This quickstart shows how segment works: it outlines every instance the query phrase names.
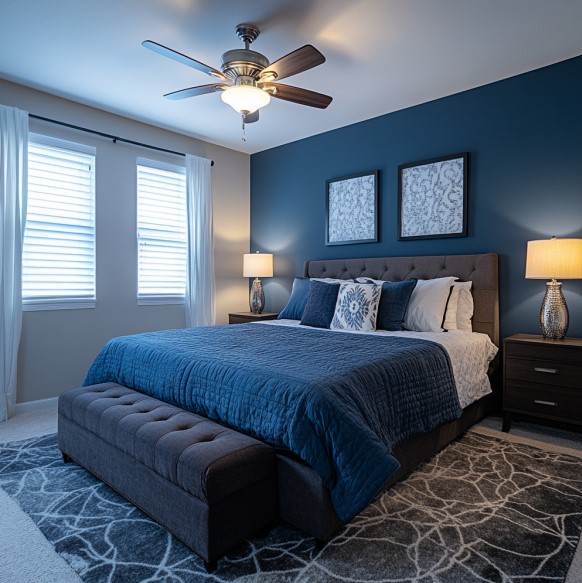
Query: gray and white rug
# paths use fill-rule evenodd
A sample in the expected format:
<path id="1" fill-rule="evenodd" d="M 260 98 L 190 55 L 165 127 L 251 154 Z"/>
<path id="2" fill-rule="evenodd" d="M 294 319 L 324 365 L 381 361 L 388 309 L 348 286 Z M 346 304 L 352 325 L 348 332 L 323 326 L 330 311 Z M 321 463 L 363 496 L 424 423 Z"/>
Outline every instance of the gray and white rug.
<path id="1" fill-rule="evenodd" d="M 564 454 L 547 451 L 476 433 L 469 433 L 419 469 L 404 482 L 392 488 L 356 518 L 322 550 L 317 550 L 313 540 L 290 528 L 280 525 L 264 538 L 252 538 L 221 560 L 215 574 L 205 574 L 201 561 L 178 540 L 76 464 L 63 465 L 54 435 L 3 445 L 0 455 L 0 486 L 18 502 L 60 554 L 76 570 L 85 582 L 135 583 L 302 582 L 470 583 L 474 582 L 529 583 L 564 581 L 582 531 L 582 459 Z"/>

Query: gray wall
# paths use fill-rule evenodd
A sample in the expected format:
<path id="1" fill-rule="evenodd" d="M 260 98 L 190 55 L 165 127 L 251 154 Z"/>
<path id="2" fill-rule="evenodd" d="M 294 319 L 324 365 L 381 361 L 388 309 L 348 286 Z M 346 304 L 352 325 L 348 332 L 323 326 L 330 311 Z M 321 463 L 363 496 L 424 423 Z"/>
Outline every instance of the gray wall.
<path id="1" fill-rule="evenodd" d="M 51 124 L 30 120 L 30 131 L 87 144 L 96 147 L 97 302 L 96 309 L 24 312 L 19 358 L 17 402 L 25 402 L 56 396 L 64 389 L 80 385 L 92 361 L 105 342 L 113 336 L 163 329 L 185 327 L 184 305 L 138 306 L 135 299 L 137 286 L 135 167 L 137 156 L 178 164 L 183 163 L 182 158 L 111 141 Z M 242 254 L 249 251 L 250 199 L 250 161 L 248 155 L 115 115 L 5 81 L 0 80 L 0 103 L 20 108 L 32 113 L 165 148 L 211 158 L 215 163 L 212 172 L 214 215 L 216 281 L 216 323 L 227 323 L 228 312 L 248 310 L 248 281 L 242 277 Z"/>

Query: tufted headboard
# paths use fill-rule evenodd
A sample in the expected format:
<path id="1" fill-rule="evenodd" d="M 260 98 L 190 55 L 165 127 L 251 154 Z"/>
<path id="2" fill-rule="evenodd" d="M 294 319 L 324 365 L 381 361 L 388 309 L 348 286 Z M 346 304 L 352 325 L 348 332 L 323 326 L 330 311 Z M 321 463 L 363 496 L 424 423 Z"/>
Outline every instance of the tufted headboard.
<path id="1" fill-rule="evenodd" d="M 304 277 L 323 277 L 349 279 L 362 276 L 389 281 L 398 281 L 413 277 L 419 279 L 431 279 L 448 276 L 456 276 L 462 281 L 473 281 L 472 291 L 474 302 L 473 331 L 488 334 L 492 341 L 499 347 L 499 300 L 498 277 L 498 255 L 493 253 L 486 254 L 439 256 L 393 257 L 337 260 L 339 259 L 305 261 Z"/>

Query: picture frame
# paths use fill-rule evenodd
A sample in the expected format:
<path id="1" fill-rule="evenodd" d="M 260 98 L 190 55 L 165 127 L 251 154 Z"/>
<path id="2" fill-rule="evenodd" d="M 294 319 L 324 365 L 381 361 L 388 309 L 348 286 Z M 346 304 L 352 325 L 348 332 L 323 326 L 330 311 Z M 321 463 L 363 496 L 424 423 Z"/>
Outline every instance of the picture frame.
<path id="1" fill-rule="evenodd" d="M 464 237 L 468 236 L 468 180 L 469 152 L 455 154 L 398 166 L 398 240 L 411 240 L 441 238 Z"/>
<path id="2" fill-rule="evenodd" d="M 326 180 L 326 217 L 325 242 L 327 246 L 378 242 L 379 238 L 378 220 L 379 212 L 378 206 L 379 178 L 379 171 L 375 170 Z"/>

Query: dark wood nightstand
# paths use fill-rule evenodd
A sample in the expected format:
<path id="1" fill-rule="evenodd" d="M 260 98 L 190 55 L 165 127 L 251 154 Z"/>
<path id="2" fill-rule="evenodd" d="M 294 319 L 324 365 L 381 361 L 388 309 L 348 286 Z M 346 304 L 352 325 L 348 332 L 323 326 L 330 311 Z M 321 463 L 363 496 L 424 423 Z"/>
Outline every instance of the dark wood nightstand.
<path id="1" fill-rule="evenodd" d="M 242 312 L 238 313 L 229 313 L 229 324 L 240 324 L 252 322 L 261 321 L 272 320 L 277 319 L 278 313 L 272 313 L 264 312 L 260 314 L 256 314 L 251 312 Z"/>
<path id="2" fill-rule="evenodd" d="M 510 431 L 512 414 L 520 414 L 582 426 L 582 339 L 574 338 L 566 338 L 562 340 L 544 340 L 541 335 L 517 334 L 505 339 L 504 346 L 504 385 L 503 406 L 504 414 L 503 431 Z"/>

